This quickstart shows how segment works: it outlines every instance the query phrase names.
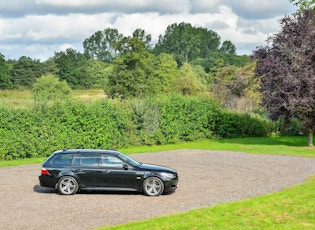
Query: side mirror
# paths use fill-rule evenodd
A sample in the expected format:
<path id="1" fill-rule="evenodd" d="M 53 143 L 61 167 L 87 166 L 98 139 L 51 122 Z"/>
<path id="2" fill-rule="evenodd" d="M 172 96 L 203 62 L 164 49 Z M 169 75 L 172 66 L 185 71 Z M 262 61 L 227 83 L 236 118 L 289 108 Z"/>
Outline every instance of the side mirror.
<path id="1" fill-rule="evenodd" d="M 123 168 L 124 170 L 128 170 L 128 165 L 127 164 L 123 164 Z"/>

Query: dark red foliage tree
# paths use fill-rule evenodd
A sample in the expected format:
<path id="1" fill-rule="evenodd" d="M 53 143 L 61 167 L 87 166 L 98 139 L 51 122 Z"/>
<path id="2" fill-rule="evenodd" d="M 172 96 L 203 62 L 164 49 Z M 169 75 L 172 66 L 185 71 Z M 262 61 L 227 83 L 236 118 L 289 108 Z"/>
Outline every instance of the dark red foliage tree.
<path id="1" fill-rule="evenodd" d="M 252 57 L 257 60 L 256 69 L 256 74 L 261 77 L 262 81 L 261 90 L 263 98 L 263 104 L 270 113 L 272 119 L 276 119 L 281 115 L 288 117 L 295 117 L 302 121 L 308 133 L 308 145 L 313 147 L 313 133 L 315 129 L 315 18 L 314 11 L 308 10 L 297 14 L 286 16 L 279 21 L 282 28 L 281 32 L 269 38 L 267 47 L 258 47 L 253 53 Z"/>

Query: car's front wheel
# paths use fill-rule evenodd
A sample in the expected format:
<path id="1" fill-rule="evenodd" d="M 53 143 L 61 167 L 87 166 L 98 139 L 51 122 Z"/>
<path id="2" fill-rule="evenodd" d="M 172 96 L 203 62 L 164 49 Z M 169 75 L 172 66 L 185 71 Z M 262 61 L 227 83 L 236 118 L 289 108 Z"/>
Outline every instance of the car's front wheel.
<path id="1" fill-rule="evenodd" d="M 57 188 L 60 194 L 65 195 L 71 195 L 75 194 L 78 190 L 78 184 L 74 177 L 69 176 L 65 176 L 61 178 L 60 178 L 58 183 Z"/>
<path id="2" fill-rule="evenodd" d="M 156 177 L 150 177 L 146 179 L 145 180 L 143 184 L 143 191 L 146 195 L 151 196 L 158 196 L 162 194 L 164 190 L 164 185 L 161 179 L 160 179 Z"/>

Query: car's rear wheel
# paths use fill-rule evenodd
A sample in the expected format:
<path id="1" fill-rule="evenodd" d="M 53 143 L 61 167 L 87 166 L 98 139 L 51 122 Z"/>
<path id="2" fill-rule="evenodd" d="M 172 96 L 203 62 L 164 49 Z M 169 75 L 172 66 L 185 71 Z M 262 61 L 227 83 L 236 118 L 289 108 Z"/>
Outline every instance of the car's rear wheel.
<path id="1" fill-rule="evenodd" d="M 143 184 L 143 191 L 146 195 L 151 196 L 158 196 L 162 194 L 164 190 L 164 185 L 161 179 L 160 179 L 156 177 L 150 177 L 146 179 L 145 180 Z"/>
<path id="2" fill-rule="evenodd" d="M 78 190 L 78 184 L 74 177 L 69 176 L 65 176 L 61 178 L 60 178 L 58 183 L 57 188 L 60 194 L 65 195 L 71 195 L 75 194 Z"/>

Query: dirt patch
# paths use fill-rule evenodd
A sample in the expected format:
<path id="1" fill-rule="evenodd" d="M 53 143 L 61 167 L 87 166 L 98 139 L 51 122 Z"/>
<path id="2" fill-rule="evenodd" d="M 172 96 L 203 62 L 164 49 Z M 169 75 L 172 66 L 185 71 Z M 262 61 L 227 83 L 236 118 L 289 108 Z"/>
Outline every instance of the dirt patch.
<path id="1" fill-rule="evenodd" d="M 26 165 L 0 168 L 1 185 L 0 194 L 0 224 L 3 229 L 92 229 L 98 227 L 112 225 L 188 211 L 192 209 L 211 206 L 219 203 L 237 200 L 281 190 L 286 187 L 303 182 L 308 177 L 315 174 L 315 158 L 308 158 L 284 156 L 260 155 L 220 151 L 181 150 L 155 153 L 135 154 L 130 156 L 141 162 L 164 165 L 176 169 L 179 174 L 179 187 L 174 194 L 155 197 L 149 197 L 136 193 L 85 192 L 70 196 L 63 196 L 56 194 L 54 190 L 38 186 L 38 176 L 40 172 L 41 165 Z"/>

